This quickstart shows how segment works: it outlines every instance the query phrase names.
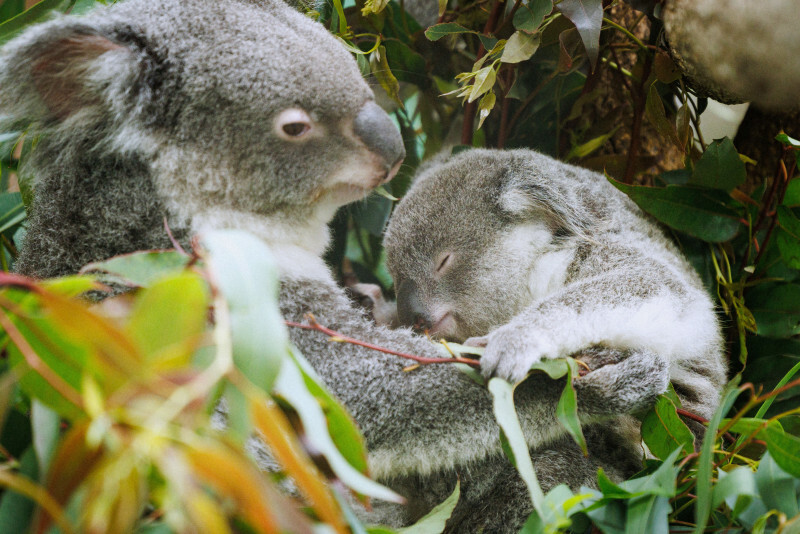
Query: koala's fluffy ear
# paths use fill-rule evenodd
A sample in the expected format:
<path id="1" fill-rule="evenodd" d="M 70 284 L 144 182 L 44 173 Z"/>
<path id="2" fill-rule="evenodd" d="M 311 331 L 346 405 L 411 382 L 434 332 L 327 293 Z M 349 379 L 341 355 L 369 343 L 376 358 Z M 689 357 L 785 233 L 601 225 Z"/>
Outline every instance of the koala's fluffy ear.
<path id="1" fill-rule="evenodd" d="M 34 121 L 43 123 L 62 122 L 82 111 L 103 104 L 109 87 L 127 80 L 135 67 L 136 58 L 128 47 L 113 40 L 91 26 L 66 19 L 61 19 L 34 28 L 9 43 L 2 51 L 0 58 L 0 115 L 13 123 Z"/>
<path id="2" fill-rule="evenodd" d="M 587 211 L 576 205 L 577 199 L 569 199 L 553 185 L 542 180 L 536 181 L 530 176 L 519 176 L 516 172 L 506 171 L 501 182 L 501 190 L 498 200 L 498 205 L 503 212 L 514 218 L 520 219 L 539 218 L 545 218 L 555 230 L 567 231 L 571 234 L 583 235 L 592 224 L 592 220 Z"/>

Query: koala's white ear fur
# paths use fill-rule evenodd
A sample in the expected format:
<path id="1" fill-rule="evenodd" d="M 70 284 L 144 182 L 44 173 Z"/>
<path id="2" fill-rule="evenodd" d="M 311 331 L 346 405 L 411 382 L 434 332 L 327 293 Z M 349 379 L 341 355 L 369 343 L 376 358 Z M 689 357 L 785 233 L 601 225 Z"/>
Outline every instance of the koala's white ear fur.
<path id="1" fill-rule="evenodd" d="M 31 79 L 39 97 L 55 119 L 63 120 L 76 111 L 97 103 L 100 94 L 91 86 L 99 80 L 92 79 L 92 71 L 103 67 L 94 64 L 102 55 L 109 52 L 126 53 L 126 48 L 100 35 L 76 35 L 50 44 L 31 63 Z"/>
<path id="2" fill-rule="evenodd" d="M 87 25 L 67 25 L 62 19 L 45 24 L 9 43 L 0 61 L 0 114 L 15 120 L 28 121 L 62 122 L 80 111 L 101 103 L 107 87 L 128 78 L 135 61 L 130 49 L 124 45 L 115 42 Z"/>
<path id="3" fill-rule="evenodd" d="M 500 209 L 513 217 L 522 219 L 541 218 L 548 220 L 551 226 L 568 230 L 575 234 L 581 234 L 591 224 L 589 219 L 580 207 L 571 205 L 570 201 L 554 185 L 544 182 L 540 183 L 534 182 L 532 178 L 527 176 L 519 177 L 513 172 L 507 172 L 503 180 L 500 194 L 497 201 Z"/>

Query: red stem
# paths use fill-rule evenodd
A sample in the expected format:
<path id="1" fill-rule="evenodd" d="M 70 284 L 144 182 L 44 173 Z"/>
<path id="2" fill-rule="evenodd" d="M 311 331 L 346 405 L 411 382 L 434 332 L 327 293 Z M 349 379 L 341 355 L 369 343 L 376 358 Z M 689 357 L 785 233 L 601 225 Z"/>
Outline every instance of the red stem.
<path id="1" fill-rule="evenodd" d="M 303 324 L 290 321 L 284 321 L 287 326 L 309 330 L 315 330 L 325 334 L 336 340 L 364 347 L 370 349 L 412 360 L 422 364 L 455 363 L 460 363 L 476 367 L 481 366 L 477 360 L 456 357 L 450 358 L 427 358 L 416 355 L 393 350 L 349 337 L 319 324 L 316 321 L 312 316 L 308 316 L 309 324 Z"/>

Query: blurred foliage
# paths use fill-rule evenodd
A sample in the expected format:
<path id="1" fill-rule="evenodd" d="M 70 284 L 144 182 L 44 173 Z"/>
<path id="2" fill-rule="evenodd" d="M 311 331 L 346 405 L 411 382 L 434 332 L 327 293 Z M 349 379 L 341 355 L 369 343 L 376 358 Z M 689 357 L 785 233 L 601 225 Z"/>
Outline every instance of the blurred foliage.
<path id="1" fill-rule="evenodd" d="M 766 172 L 730 139 L 704 140 L 697 131 L 706 102 L 696 97 L 661 46 L 658 0 L 604 0 L 403 0 L 327 0 L 308 6 L 309 14 L 327 26 L 350 50 L 401 129 L 409 157 L 388 192 L 402 197 L 419 162 L 441 151 L 483 147 L 528 147 L 605 172 L 612 184 L 667 227 L 717 300 L 725 329 L 733 379 L 698 451 L 685 421 L 698 418 L 682 409 L 675 393 L 665 394 L 649 413 L 641 414 L 644 440 L 653 456 L 638 477 L 617 485 L 599 473 L 599 489 L 573 493 L 562 485 L 543 495 L 529 462 L 511 401 L 513 386 L 494 380 L 488 384 L 510 456 L 529 487 L 535 510 L 523 532 L 800 532 L 800 338 L 800 142 L 776 130 L 773 134 L 784 155 L 779 166 Z M 277 288 L 266 250 L 243 235 L 211 236 L 191 257 L 177 252 L 135 254 L 92 266 L 103 280 L 139 289 L 88 308 L 76 295 L 102 289 L 95 274 L 36 283 L 11 274 L 0 275 L 0 319 L 3 353 L 0 381 L 0 483 L 7 488 L 0 499 L 0 532 L 61 532 L 310 531 L 324 523 L 334 530 L 363 532 L 330 476 L 362 495 L 393 497 L 363 476 L 365 452 L 352 423 L 289 345 L 275 302 Z M 341 210 L 332 224 L 334 239 L 327 259 L 346 283 L 358 280 L 392 288 L 383 261 L 381 235 L 393 203 L 385 196 L 375 195 Z M 15 175 L 33 143 L 20 132 L 0 132 L 0 267 L 8 274 L 25 233 L 25 205 L 31 192 L 16 190 Z M 22 0 L 4 0 L 0 6 L 0 43 L 53 11 L 80 12 L 92 8 L 94 0 L 44 0 L 26 12 Z M 263 436 L 283 470 L 261 474 L 243 446 L 254 431 Z M 416 532 L 438 532 L 458 497 L 457 493 L 418 524 Z M 573 393 L 566 388 L 559 414 L 578 441 Z M 215 431 L 214 408 L 221 397 L 230 411 L 227 432 Z M 233 246 L 259 274 L 255 279 L 228 261 Z M 278 491 L 289 476 L 302 496 L 302 502 Z M 557 361 L 542 370 L 558 377 L 575 370 Z M 753 173 L 770 177 L 761 183 L 747 182 Z M 331 428 L 348 429 L 329 436 L 323 418 Z M 300 444 L 311 439 L 314 457 Z"/>

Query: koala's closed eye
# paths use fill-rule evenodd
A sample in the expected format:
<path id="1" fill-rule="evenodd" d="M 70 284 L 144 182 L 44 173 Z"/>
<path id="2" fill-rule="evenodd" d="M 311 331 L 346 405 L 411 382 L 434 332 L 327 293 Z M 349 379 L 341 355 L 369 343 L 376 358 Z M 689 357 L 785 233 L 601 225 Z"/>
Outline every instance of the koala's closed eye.
<path id="1" fill-rule="evenodd" d="M 435 271 L 437 275 L 441 276 L 449 269 L 453 262 L 454 258 L 454 254 L 450 252 L 446 252 L 441 254 L 438 258 L 436 262 L 436 267 Z"/>

